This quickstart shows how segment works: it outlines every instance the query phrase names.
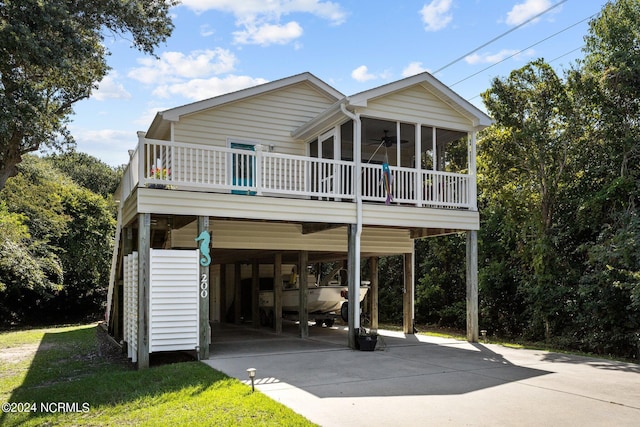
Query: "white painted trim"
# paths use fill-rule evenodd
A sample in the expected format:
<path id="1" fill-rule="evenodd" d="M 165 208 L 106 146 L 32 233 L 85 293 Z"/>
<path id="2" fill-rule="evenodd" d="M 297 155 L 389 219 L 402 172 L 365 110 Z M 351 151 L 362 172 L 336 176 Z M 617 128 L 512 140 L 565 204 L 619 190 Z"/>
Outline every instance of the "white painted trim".
<path id="1" fill-rule="evenodd" d="M 311 120 L 299 127 L 291 133 L 292 138 L 297 139 L 301 138 L 306 139 L 314 139 L 317 133 L 323 129 L 326 129 L 330 124 L 341 118 L 347 117 L 341 112 L 341 105 L 345 99 L 341 99 Z"/>
<path id="2" fill-rule="evenodd" d="M 334 154 L 334 160 L 335 158 L 335 144 L 336 140 L 335 133 L 335 128 L 327 132 L 326 132 L 318 137 L 318 158 L 324 158 L 323 155 L 323 148 L 322 146 L 324 142 L 325 141 L 331 138 L 334 138 L 333 142 L 334 144 L 333 150 Z"/>
<path id="3" fill-rule="evenodd" d="M 483 112 L 472 104 L 461 97 L 447 86 L 442 83 L 428 72 L 424 72 L 419 74 L 362 92 L 348 97 L 349 105 L 355 107 L 367 107 L 369 101 L 407 88 L 418 84 L 422 85 L 447 104 L 466 117 L 472 120 L 475 127 L 483 128 L 491 125 L 494 121 Z"/>

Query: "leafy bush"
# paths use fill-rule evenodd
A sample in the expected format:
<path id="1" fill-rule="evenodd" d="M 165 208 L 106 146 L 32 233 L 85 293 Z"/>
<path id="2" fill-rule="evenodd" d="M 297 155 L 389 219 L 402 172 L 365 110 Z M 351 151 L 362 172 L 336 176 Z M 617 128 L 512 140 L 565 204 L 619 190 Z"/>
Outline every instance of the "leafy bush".
<path id="1" fill-rule="evenodd" d="M 56 169 L 48 160 L 27 155 L 20 167 L 19 175 L 9 180 L 0 195 L 0 325 L 59 323 L 94 318 L 102 313 L 108 284 L 112 242 L 115 225 L 110 204 L 105 198 L 78 185 Z"/>

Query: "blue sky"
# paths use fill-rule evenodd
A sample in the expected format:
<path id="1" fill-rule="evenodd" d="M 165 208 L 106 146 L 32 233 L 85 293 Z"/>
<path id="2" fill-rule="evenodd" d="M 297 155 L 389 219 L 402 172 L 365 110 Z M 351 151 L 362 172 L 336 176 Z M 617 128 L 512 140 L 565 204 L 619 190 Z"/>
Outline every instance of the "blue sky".
<path id="1" fill-rule="evenodd" d="M 484 110 L 479 94 L 488 88 L 495 77 L 503 77 L 532 60 L 542 57 L 558 70 L 566 69 L 582 55 L 583 37 L 588 33 L 588 20 L 602 9 L 606 0 L 229 0 L 182 0 L 182 4 L 171 11 L 175 28 L 172 37 L 157 49 L 159 60 L 134 50 L 127 39 L 108 35 L 104 41 L 111 54 L 108 59 L 111 71 L 91 97 L 76 104 L 70 128 L 78 144 L 76 150 L 88 153 L 113 166 L 128 162 L 127 150 L 135 148 L 137 141 L 136 131 L 147 131 L 155 112 L 308 71 L 348 96 L 423 71 L 429 71 L 463 97 Z M 516 29 L 522 22 L 555 5 L 553 9 L 531 22 Z M 514 30 L 472 54 L 466 54 L 510 30 Z M 464 58 L 442 70 L 438 70 L 460 57 Z"/>

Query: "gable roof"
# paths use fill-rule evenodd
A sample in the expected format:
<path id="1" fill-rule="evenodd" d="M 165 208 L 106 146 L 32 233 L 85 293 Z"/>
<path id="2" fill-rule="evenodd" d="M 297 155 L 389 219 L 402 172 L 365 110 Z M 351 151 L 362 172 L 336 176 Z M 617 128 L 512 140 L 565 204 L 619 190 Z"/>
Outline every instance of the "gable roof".
<path id="1" fill-rule="evenodd" d="M 464 117 L 471 121 L 474 127 L 481 128 L 489 126 L 493 123 L 491 118 L 472 104 L 464 99 L 429 73 L 425 72 L 364 91 L 347 97 L 309 72 L 299 74 L 237 91 L 195 102 L 163 111 L 157 113 L 148 131 L 151 135 L 168 131 L 170 122 L 178 121 L 180 117 L 233 102 L 274 91 L 302 82 L 308 82 L 330 99 L 334 99 L 335 103 L 316 117 L 291 133 L 294 138 L 300 138 L 327 125 L 344 119 L 341 105 L 352 108 L 366 108 L 370 101 L 398 92 L 415 85 L 420 85 Z"/>
<path id="2" fill-rule="evenodd" d="M 436 97 L 467 119 L 477 128 L 483 128 L 491 125 L 494 121 L 486 114 L 427 72 L 419 74 L 364 91 L 344 98 L 338 101 L 322 113 L 296 130 L 291 134 L 295 138 L 303 138 L 311 133 L 316 132 L 329 123 L 336 122 L 340 116 L 345 117 L 340 108 L 342 103 L 345 107 L 358 108 L 366 108 L 370 101 L 395 93 L 416 85 L 420 85 L 430 92 Z"/>
<path id="3" fill-rule="evenodd" d="M 169 127 L 169 122 L 178 121 L 181 116 L 187 115 L 233 102 L 281 89 L 285 87 L 303 82 L 308 82 L 329 98 L 336 100 L 344 98 L 343 94 L 331 86 L 321 80 L 309 72 L 306 72 L 296 75 L 229 93 L 158 112 L 149 128 L 149 133 L 155 133 Z"/>
<path id="4" fill-rule="evenodd" d="M 366 107 L 369 101 L 388 94 L 399 91 L 417 84 L 421 85 L 459 113 L 468 118 L 474 123 L 474 126 L 490 126 L 493 122 L 491 118 L 475 106 L 463 98 L 428 72 L 424 72 L 419 74 L 362 92 L 349 97 L 349 105 L 356 107 Z"/>

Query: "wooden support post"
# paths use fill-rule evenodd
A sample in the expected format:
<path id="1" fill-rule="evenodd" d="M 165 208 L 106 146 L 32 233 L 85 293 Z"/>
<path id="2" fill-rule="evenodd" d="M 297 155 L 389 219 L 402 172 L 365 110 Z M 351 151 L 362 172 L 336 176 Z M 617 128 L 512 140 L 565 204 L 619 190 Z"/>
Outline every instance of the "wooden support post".
<path id="1" fill-rule="evenodd" d="M 221 311 L 219 303 L 220 299 L 220 267 L 218 264 L 217 266 L 212 264 L 209 268 L 210 268 L 210 286 L 209 309 L 209 324 L 211 328 L 211 340 L 213 337 L 213 324 L 220 322 L 220 313 Z"/>
<path id="2" fill-rule="evenodd" d="M 299 256 L 298 281 L 299 285 L 299 310 L 300 332 L 300 337 L 306 339 L 309 335 L 309 329 L 308 322 L 309 318 L 308 313 L 308 284 L 307 275 L 308 253 L 307 251 L 300 251 Z"/>
<path id="3" fill-rule="evenodd" d="M 119 320 L 122 318 L 122 314 L 120 313 L 122 305 L 121 303 L 123 300 L 121 293 L 123 285 L 123 280 L 116 279 L 114 285 L 112 297 L 112 305 L 111 314 L 109 320 L 109 333 L 119 342 L 122 338 L 122 322 Z"/>
<path id="4" fill-rule="evenodd" d="M 256 258 L 252 263 L 252 272 L 251 291 L 252 313 L 252 325 L 255 329 L 260 327 L 259 290 L 259 280 L 260 282 L 259 273 L 259 262 Z"/>
<path id="5" fill-rule="evenodd" d="M 273 311 L 275 334 L 282 334 L 282 296 L 283 288 L 282 265 L 282 253 L 279 252 L 275 254 L 274 269 L 274 304 Z"/>
<path id="6" fill-rule="evenodd" d="M 479 332 L 478 309 L 478 257 L 477 234 L 476 230 L 466 231 L 466 297 L 467 319 L 467 340 L 470 342 L 477 342 Z"/>
<path id="7" fill-rule="evenodd" d="M 126 227 L 125 227 L 123 234 L 123 251 L 122 253 L 123 257 L 128 255 L 132 253 L 133 251 L 133 241 L 134 243 L 133 234 L 133 228 L 130 226 Z"/>
<path id="8" fill-rule="evenodd" d="M 413 257 L 414 259 L 413 253 L 406 253 L 404 256 L 404 271 L 403 316 L 403 332 L 406 334 L 414 334 L 413 321 L 414 300 Z"/>
<path id="9" fill-rule="evenodd" d="M 370 327 L 372 331 L 377 331 L 379 325 L 378 312 L 378 302 L 379 280 L 379 268 L 378 257 L 371 257 L 370 260 L 370 287 L 369 291 L 370 309 Z"/>
<path id="10" fill-rule="evenodd" d="M 114 291 L 113 300 L 114 310 L 110 318 L 113 322 L 113 326 L 110 331 L 117 342 L 122 340 L 124 335 L 123 326 L 124 307 L 123 304 L 123 295 L 124 291 L 123 286 L 123 268 L 124 258 L 133 251 L 133 231 L 131 226 L 123 228 L 121 235 L 122 243 L 122 249 L 117 276 L 116 282 L 114 286 Z"/>
<path id="11" fill-rule="evenodd" d="M 241 307 L 242 303 L 241 300 L 242 296 L 241 283 L 241 263 L 234 263 L 234 295 L 235 293 L 234 302 L 234 324 L 241 324 Z"/>
<path id="12" fill-rule="evenodd" d="M 359 285 L 358 281 L 359 274 L 356 274 L 357 264 L 357 258 L 359 254 L 356 248 L 357 228 L 356 224 L 348 224 L 348 258 L 347 262 L 348 280 L 348 347 L 355 350 L 357 346 L 357 334 L 358 336 L 360 310 L 359 303 Z"/>
<path id="13" fill-rule="evenodd" d="M 222 323 L 226 322 L 227 306 L 227 270 L 227 264 L 221 264 L 219 270 L 220 270 L 219 281 L 220 292 L 219 293 L 219 298 L 220 322 Z"/>
<path id="14" fill-rule="evenodd" d="M 210 256 L 208 252 L 204 257 L 202 252 L 209 251 L 210 245 L 206 248 L 201 248 L 199 267 L 199 275 L 200 279 L 199 288 L 199 352 L 198 356 L 200 360 L 209 358 L 209 348 L 211 341 L 211 329 L 209 319 L 209 310 L 211 290 L 210 285 Z M 198 237 L 204 232 L 209 233 L 209 216 L 198 216 Z M 205 262 L 208 257 L 209 263 Z"/>
<path id="15" fill-rule="evenodd" d="M 150 347 L 149 336 L 149 303 L 150 261 L 150 229 L 151 215 L 148 213 L 143 213 L 138 216 L 139 225 L 138 230 L 138 318 L 137 355 L 137 365 L 138 369 L 145 369 L 149 367 L 149 351 Z"/>

